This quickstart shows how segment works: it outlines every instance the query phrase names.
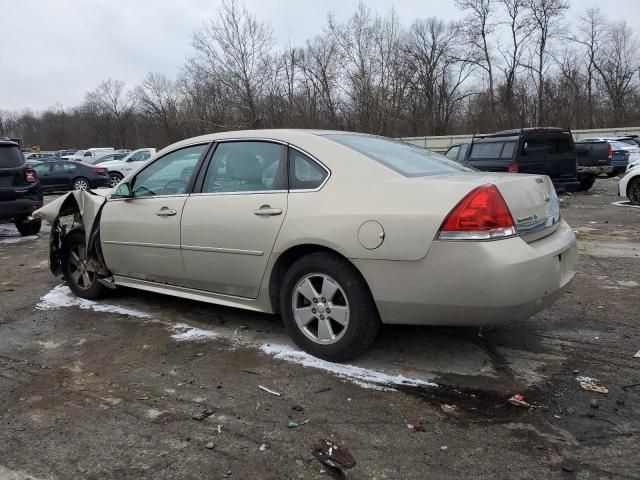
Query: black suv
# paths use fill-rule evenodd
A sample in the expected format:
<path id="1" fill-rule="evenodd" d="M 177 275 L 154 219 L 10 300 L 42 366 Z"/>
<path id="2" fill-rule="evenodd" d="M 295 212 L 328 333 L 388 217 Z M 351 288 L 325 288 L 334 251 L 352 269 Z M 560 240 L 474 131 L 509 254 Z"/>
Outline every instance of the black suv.
<path id="1" fill-rule="evenodd" d="M 471 143 L 454 145 L 444 154 L 449 158 L 482 171 L 541 174 L 548 175 L 558 192 L 575 192 L 580 185 L 577 179 L 577 155 L 575 145 L 570 131 L 559 128 L 537 127 L 502 131 L 491 134 L 475 136 Z"/>
<path id="2" fill-rule="evenodd" d="M 0 139 L 0 222 L 12 221 L 22 235 L 35 235 L 40 231 L 41 221 L 30 216 L 32 212 L 43 205 L 43 193 L 35 171 L 26 165 L 24 157 L 17 143 Z"/>

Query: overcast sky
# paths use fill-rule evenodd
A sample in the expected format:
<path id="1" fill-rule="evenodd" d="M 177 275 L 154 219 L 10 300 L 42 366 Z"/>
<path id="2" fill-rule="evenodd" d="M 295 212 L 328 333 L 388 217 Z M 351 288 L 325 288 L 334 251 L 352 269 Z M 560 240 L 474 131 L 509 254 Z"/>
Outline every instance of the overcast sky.
<path id="1" fill-rule="evenodd" d="M 124 80 L 129 86 L 137 85 L 148 72 L 161 72 L 174 77 L 191 51 L 191 34 L 207 18 L 215 16 L 219 0 L 0 0 L 0 110 L 43 109 L 54 105 L 70 106 L 79 104 L 86 92 L 108 77 Z M 247 7 L 261 19 L 271 22 L 277 43 L 298 45 L 320 32 L 330 11 L 341 21 L 347 19 L 356 9 L 359 0 L 246 0 Z M 380 13 L 385 13 L 394 4 L 403 24 L 409 24 L 416 18 L 437 16 L 447 20 L 458 19 L 463 15 L 454 7 L 454 0 L 366 0 L 366 4 Z M 633 25 L 640 20 L 640 0 L 572 0 L 571 18 L 588 7 L 600 6 L 611 19 L 625 19 Z"/>

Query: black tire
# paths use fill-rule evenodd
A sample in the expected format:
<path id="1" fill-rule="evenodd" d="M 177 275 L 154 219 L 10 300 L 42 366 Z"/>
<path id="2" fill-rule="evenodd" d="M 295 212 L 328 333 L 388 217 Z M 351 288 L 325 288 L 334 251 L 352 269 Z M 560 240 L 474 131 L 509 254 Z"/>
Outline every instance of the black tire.
<path id="1" fill-rule="evenodd" d="M 23 217 L 25 218 L 16 219 L 14 224 L 19 232 L 22 236 L 30 236 L 35 235 L 39 233 L 41 228 L 41 219 L 30 219 L 27 217 Z"/>
<path id="2" fill-rule="evenodd" d="M 110 187 L 114 187 L 124 178 L 120 173 L 116 172 L 109 172 L 110 182 Z"/>
<path id="3" fill-rule="evenodd" d="M 627 196 L 631 204 L 636 205 L 640 205 L 640 176 L 630 181 L 627 187 Z"/>
<path id="4" fill-rule="evenodd" d="M 86 266 L 86 254 L 82 255 L 85 250 L 85 238 L 83 232 L 77 231 L 69 234 L 65 239 L 62 248 L 62 270 L 64 278 L 72 292 L 77 296 L 83 298 L 93 300 L 103 297 L 107 289 L 98 281 L 95 272 L 86 272 L 90 281 L 87 282 L 85 277 L 81 273 L 78 278 L 78 264 L 74 254 L 80 258 Z"/>
<path id="5" fill-rule="evenodd" d="M 590 190 L 593 186 L 596 180 L 596 176 L 592 176 L 590 177 L 584 178 L 579 180 L 580 184 L 578 188 L 578 191 L 586 191 Z"/>
<path id="6" fill-rule="evenodd" d="M 84 177 L 78 177 L 73 180 L 72 185 L 73 190 L 81 190 L 85 191 L 90 189 L 91 187 L 89 180 Z"/>
<path id="7" fill-rule="evenodd" d="M 303 257 L 294 263 L 285 274 L 280 292 L 280 305 L 284 324 L 293 341 L 302 349 L 312 355 L 325 360 L 335 362 L 345 361 L 355 357 L 367 349 L 377 336 L 381 324 L 377 309 L 369 289 L 360 273 L 349 263 L 338 255 L 327 252 L 316 252 Z M 341 338 L 334 343 L 323 345 L 309 339 L 298 325 L 293 314 L 294 292 L 298 283 L 307 276 L 312 274 L 327 275 L 338 283 L 346 298 L 349 314 L 347 325 Z"/>

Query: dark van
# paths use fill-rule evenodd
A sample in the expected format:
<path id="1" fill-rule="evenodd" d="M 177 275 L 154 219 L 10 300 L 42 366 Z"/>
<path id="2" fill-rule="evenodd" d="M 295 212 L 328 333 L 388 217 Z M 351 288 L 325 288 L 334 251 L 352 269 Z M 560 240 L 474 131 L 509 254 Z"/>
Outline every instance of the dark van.
<path id="1" fill-rule="evenodd" d="M 447 151 L 446 156 L 481 171 L 541 174 L 549 176 L 558 192 L 575 192 L 580 185 L 577 176 L 577 157 L 575 145 L 570 131 L 559 128 L 537 127 L 502 131 L 491 134 L 475 136 L 471 143 L 455 145 Z"/>

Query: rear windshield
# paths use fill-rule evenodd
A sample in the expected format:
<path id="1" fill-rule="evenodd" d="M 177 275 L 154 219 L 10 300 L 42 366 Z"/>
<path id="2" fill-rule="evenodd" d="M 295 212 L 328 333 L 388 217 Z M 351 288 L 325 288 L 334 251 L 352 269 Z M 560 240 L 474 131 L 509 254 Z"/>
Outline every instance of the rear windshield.
<path id="1" fill-rule="evenodd" d="M 24 161 L 22 154 L 17 146 L 13 145 L 0 145 L 0 168 L 8 168 L 17 167 L 22 165 Z"/>
<path id="2" fill-rule="evenodd" d="M 365 135 L 335 134 L 326 134 L 325 137 L 362 154 L 377 162 L 382 164 L 407 177 L 412 177 L 444 174 L 462 171 L 474 171 L 443 156 L 417 146 L 387 138 Z"/>
<path id="3" fill-rule="evenodd" d="M 478 159 L 496 159 L 500 158 L 507 159 L 511 159 L 515 148 L 515 141 L 510 141 L 506 142 L 475 143 L 474 143 L 471 151 L 470 158 L 471 160 Z"/>

